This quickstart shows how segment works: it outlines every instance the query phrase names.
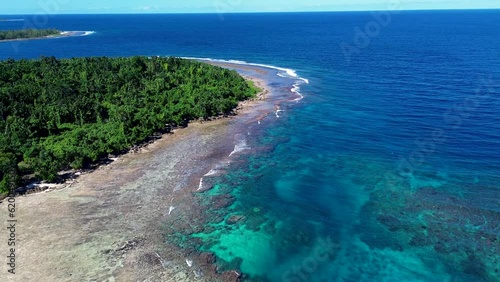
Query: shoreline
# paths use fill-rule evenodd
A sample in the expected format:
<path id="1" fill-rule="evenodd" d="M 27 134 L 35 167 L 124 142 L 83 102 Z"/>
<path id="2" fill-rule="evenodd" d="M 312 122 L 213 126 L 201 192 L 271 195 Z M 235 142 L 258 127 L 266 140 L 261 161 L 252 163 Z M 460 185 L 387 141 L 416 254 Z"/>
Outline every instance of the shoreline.
<path id="1" fill-rule="evenodd" d="M 0 40 L 0 43 L 9 42 L 16 42 L 21 41 L 36 40 L 49 39 L 53 39 L 71 37 L 75 37 L 91 35 L 92 34 L 96 32 L 90 31 L 63 31 L 58 34 L 39 37 L 27 38 L 22 38 L 12 39 Z M 83 35 L 78 33 L 83 32 Z"/>
<path id="2" fill-rule="evenodd" d="M 206 253 L 192 253 L 165 242 L 166 229 L 173 224 L 181 227 L 183 222 L 200 222 L 203 212 L 196 203 L 195 195 L 200 178 L 222 159 L 228 156 L 233 148 L 231 127 L 257 115 L 259 105 L 265 104 L 266 95 L 271 92 L 265 81 L 253 77 L 254 85 L 262 90 L 256 98 L 241 102 L 235 110 L 238 115 L 209 121 L 198 122 L 193 121 L 185 128 L 174 130 L 174 134 L 166 134 L 154 142 L 140 149 L 138 153 L 129 152 L 119 157 L 113 162 L 81 175 L 72 182 L 60 187 L 15 198 L 18 205 L 19 245 L 16 250 L 18 257 L 18 274 L 8 277 L 8 281 L 71 281 L 80 280 L 117 281 L 193 281 L 237 281 L 240 274 L 234 271 L 217 274 L 213 255 Z M 6 213 L 0 213 L 0 220 L 7 221 Z M 7 271 L 7 266 L 3 265 L 1 271 Z"/>
<path id="3" fill-rule="evenodd" d="M 161 139 L 172 135 L 179 130 L 187 128 L 194 123 L 206 123 L 221 120 L 234 118 L 247 113 L 257 104 L 266 100 L 267 96 L 270 92 L 265 81 L 251 76 L 239 74 L 245 79 L 253 82 L 254 86 L 260 90 L 255 97 L 247 100 L 238 102 L 238 104 L 232 111 L 230 115 L 224 116 L 209 117 L 207 120 L 195 120 L 189 121 L 186 127 L 181 126 L 172 128 L 170 132 L 164 133 L 160 135 L 155 134 L 142 142 L 134 145 L 125 152 L 121 153 L 113 154 L 101 160 L 94 164 L 89 168 L 74 170 L 69 170 L 58 172 L 63 182 L 52 183 L 41 181 L 32 182 L 20 187 L 16 188 L 14 193 L 16 197 L 49 192 L 56 190 L 63 189 L 76 183 L 80 176 L 90 174 L 104 166 L 110 165 L 121 157 L 131 154 L 135 154 L 139 153 L 145 148 Z M 0 196 L 0 205 L 8 195 Z M 264 119 L 261 116 L 258 120 Z"/>
<path id="4" fill-rule="evenodd" d="M 155 134 L 142 142 L 134 145 L 125 152 L 110 155 L 107 159 L 103 159 L 96 163 L 92 164 L 90 168 L 75 170 L 69 170 L 58 172 L 64 182 L 53 183 L 41 181 L 33 182 L 20 187 L 16 188 L 14 193 L 16 197 L 34 194 L 50 192 L 54 190 L 63 189 L 76 183 L 80 176 L 90 174 L 104 166 L 110 165 L 121 157 L 131 154 L 135 154 L 139 153 L 145 148 L 153 144 L 160 139 L 170 136 L 179 130 L 182 130 L 188 127 L 194 123 L 204 123 L 233 118 L 249 112 L 257 104 L 266 100 L 267 96 L 270 92 L 265 81 L 251 76 L 239 74 L 246 80 L 252 81 L 255 87 L 260 90 L 255 97 L 247 100 L 238 102 L 238 104 L 232 111 L 230 115 L 224 116 L 210 117 L 206 120 L 195 120 L 189 121 L 186 127 L 181 126 L 173 128 L 170 132 L 162 133 L 159 137 Z M 8 195 L 0 196 L 0 204 L 1 204 Z M 259 121 L 263 118 L 259 117 Z"/>

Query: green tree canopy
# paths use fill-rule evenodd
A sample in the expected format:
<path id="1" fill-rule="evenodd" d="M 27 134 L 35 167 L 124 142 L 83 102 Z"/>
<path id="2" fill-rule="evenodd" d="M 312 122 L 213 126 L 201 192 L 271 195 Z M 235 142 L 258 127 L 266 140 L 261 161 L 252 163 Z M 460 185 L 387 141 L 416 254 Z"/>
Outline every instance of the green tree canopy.
<path id="1" fill-rule="evenodd" d="M 0 61 L 0 175 L 0 191 L 5 192 L 12 183 L 18 184 L 21 175 L 35 173 L 40 179 L 55 180 L 59 170 L 70 168 L 78 169 L 97 161 L 108 154 L 125 150 L 149 137 L 155 132 L 166 130 L 167 124 L 174 125 L 184 124 L 193 119 L 204 118 L 228 113 L 236 107 L 238 102 L 256 95 L 256 90 L 234 71 L 191 60 L 153 57 L 108 58 L 104 57 L 63 59 L 59 60 L 53 57 L 43 57 L 36 60 L 12 60 Z"/>
<path id="2" fill-rule="evenodd" d="M 52 35 L 57 35 L 61 33 L 62 32 L 56 29 L 22 29 L 20 30 L 0 30 L 0 41 L 4 40 L 21 39 L 37 38 L 44 37 Z"/>

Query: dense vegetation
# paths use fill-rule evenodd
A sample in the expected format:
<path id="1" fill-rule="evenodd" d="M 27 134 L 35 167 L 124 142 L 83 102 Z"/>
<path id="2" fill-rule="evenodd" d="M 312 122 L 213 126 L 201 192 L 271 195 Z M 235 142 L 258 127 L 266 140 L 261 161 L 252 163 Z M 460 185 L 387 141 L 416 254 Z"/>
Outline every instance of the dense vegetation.
<path id="1" fill-rule="evenodd" d="M 57 35 L 61 33 L 61 31 L 54 29 L 22 29 L 20 30 L 0 30 L 0 41 L 3 40 L 21 39 L 38 38 L 53 35 Z"/>
<path id="2" fill-rule="evenodd" d="M 203 118 L 229 113 L 239 101 L 255 96 L 256 89 L 235 72 L 203 63 L 176 58 L 141 57 L 121 58 L 78 58 L 58 60 L 52 57 L 44 57 L 38 60 L 0 61 L 0 169 L 0 192 L 6 192 L 11 187 L 18 185 L 22 175 L 35 174 L 39 179 L 55 181 L 58 171 L 69 168 L 78 169 L 95 162 L 111 153 L 122 151 L 148 138 L 155 132 L 165 130 L 168 125 L 181 125 L 192 119 Z"/>

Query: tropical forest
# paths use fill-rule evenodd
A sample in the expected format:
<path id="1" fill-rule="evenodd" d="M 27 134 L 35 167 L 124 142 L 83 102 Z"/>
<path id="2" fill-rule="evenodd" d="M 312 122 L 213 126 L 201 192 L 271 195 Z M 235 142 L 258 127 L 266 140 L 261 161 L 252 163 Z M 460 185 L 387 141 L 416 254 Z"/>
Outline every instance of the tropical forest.
<path id="1" fill-rule="evenodd" d="M 35 38 L 39 38 L 54 35 L 58 35 L 62 32 L 56 29 L 21 29 L 19 30 L 0 30 L 0 41 L 5 40 L 26 39 Z"/>
<path id="2" fill-rule="evenodd" d="M 255 96 L 257 89 L 234 71 L 191 60 L 177 58 L 145 57 L 113 58 L 102 57 L 62 59 L 43 57 L 35 60 L 11 60 L 0 61 L 0 144 L 0 193 L 6 193 L 29 179 L 56 181 L 61 170 L 80 169 L 95 163 L 113 153 L 122 152 L 160 132 L 166 132 L 172 127 L 185 125 L 191 120 L 229 114 L 241 101 Z"/>

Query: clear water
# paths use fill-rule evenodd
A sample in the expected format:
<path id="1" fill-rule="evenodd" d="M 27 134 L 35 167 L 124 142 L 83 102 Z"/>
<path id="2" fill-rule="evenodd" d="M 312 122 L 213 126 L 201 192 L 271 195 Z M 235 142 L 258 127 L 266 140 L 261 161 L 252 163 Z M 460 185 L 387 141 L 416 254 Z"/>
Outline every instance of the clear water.
<path id="1" fill-rule="evenodd" d="M 240 60 L 295 69 L 300 76 L 309 80 L 309 85 L 285 73 L 268 70 L 267 78 L 275 94 L 297 98 L 290 90 L 294 83 L 301 82 L 302 100 L 283 102 L 279 120 L 272 112 L 260 125 L 254 124 L 247 130 L 253 134 L 245 137 L 247 149 L 238 154 L 224 175 L 212 176 L 207 182 L 216 183 L 213 189 L 198 195 L 207 205 L 208 227 L 205 232 L 189 235 L 198 248 L 214 252 L 222 269 L 240 269 L 252 281 L 500 281 L 499 265 L 500 259 L 500 36 L 500 11 L 436 11 L 393 14 L 390 23 L 348 59 L 340 46 L 343 42 L 353 46 L 357 27 L 362 29 L 374 19 L 371 13 L 224 14 L 224 21 L 217 15 L 61 15 L 49 18 L 48 26 L 64 30 L 97 31 L 89 36 L 0 44 L 0 58 L 33 58 L 44 54 L 59 57 L 152 55 L 168 55 Z M 219 195 L 233 195 L 236 202 L 224 209 L 213 209 L 211 199 Z M 23 22 L 0 22 L 0 28 L 22 27 Z M 234 215 L 242 217 L 234 224 L 227 221 Z"/>

